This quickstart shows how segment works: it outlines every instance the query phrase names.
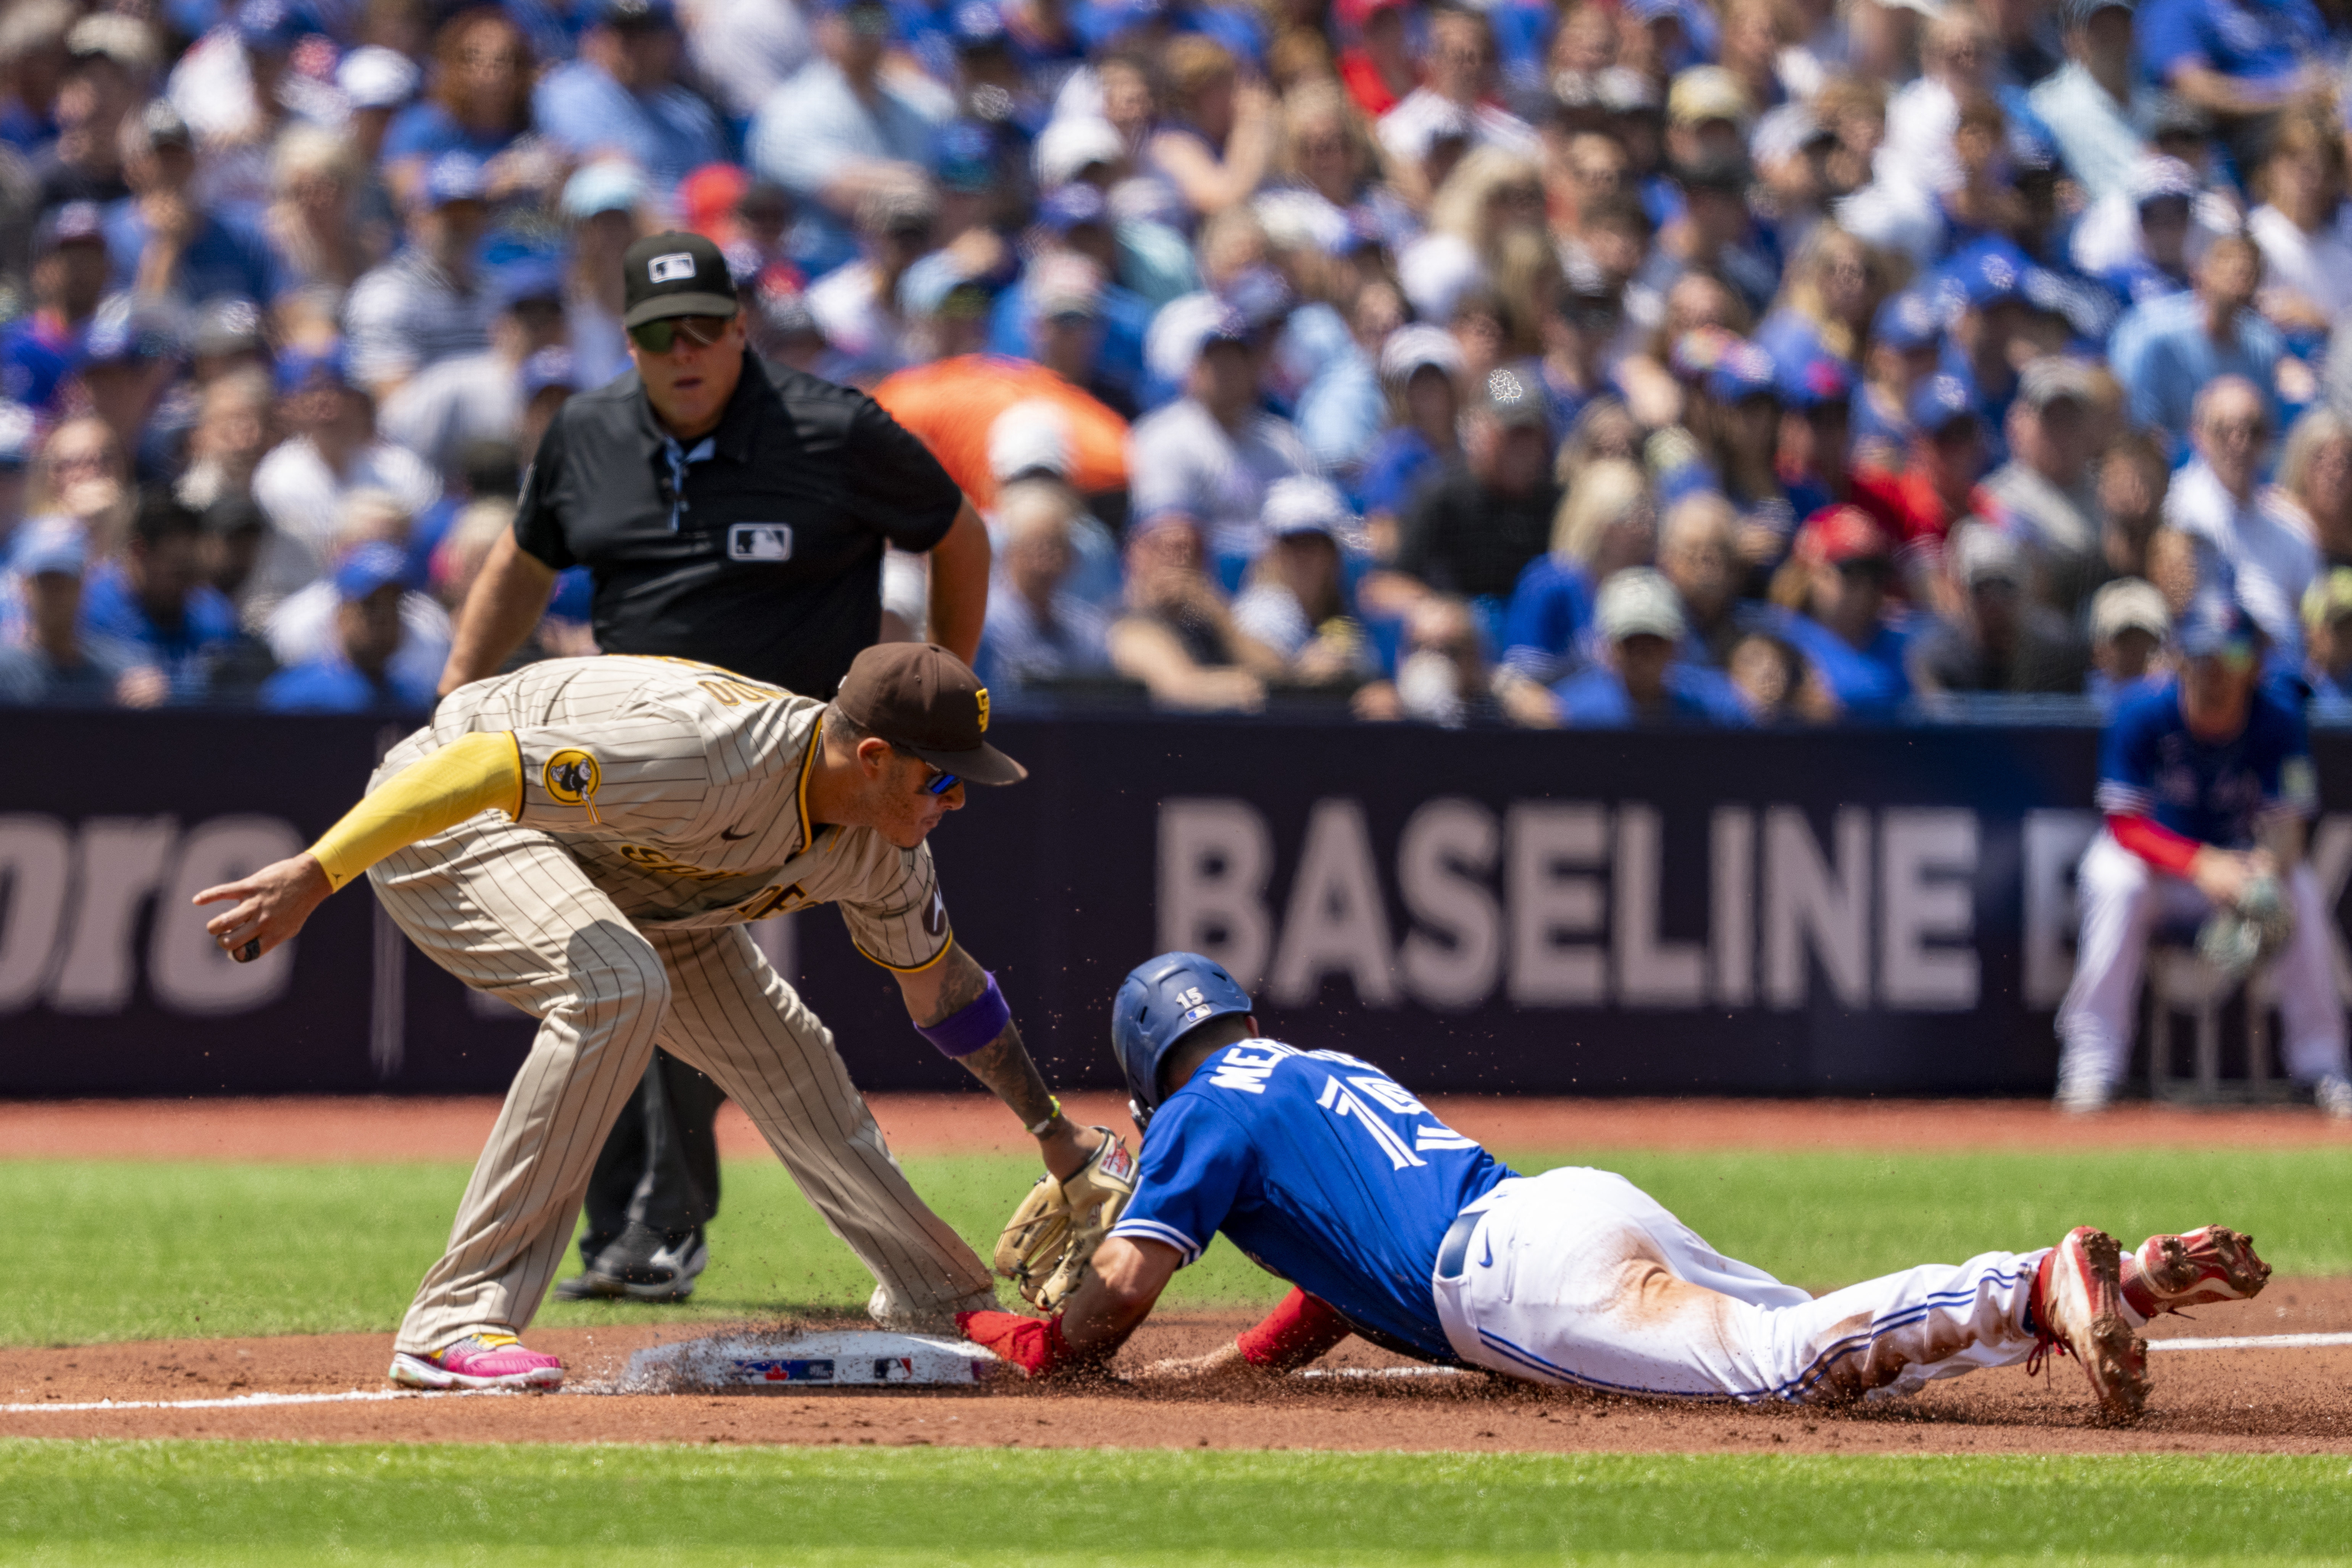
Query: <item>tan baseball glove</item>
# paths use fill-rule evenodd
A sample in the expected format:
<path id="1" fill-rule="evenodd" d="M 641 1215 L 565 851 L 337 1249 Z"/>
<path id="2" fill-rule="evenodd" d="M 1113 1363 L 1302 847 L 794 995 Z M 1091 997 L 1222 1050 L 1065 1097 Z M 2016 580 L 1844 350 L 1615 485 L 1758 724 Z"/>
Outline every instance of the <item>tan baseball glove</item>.
<path id="1" fill-rule="evenodd" d="M 1026 1300 L 1048 1313 L 1057 1310 L 1084 1277 L 1090 1259 L 1136 1190 L 1136 1166 L 1132 1153 L 1108 1128 L 1097 1128 L 1104 1141 L 1085 1166 L 1064 1182 L 1044 1174 L 1033 1187 L 1001 1234 L 992 1260 L 997 1273 L 1013 1281 Z"/>
<path id="2" fill-rule="evenodd" d="M 2218 970 L 2235 980 L 2281 955 L 2293 941 L 2296 928 L 2294 911 L 2277 878 L 2263 875 L 2251 879 L 2238 902 L 2210 916 L 2199 933 L 2198 951 Z"/>

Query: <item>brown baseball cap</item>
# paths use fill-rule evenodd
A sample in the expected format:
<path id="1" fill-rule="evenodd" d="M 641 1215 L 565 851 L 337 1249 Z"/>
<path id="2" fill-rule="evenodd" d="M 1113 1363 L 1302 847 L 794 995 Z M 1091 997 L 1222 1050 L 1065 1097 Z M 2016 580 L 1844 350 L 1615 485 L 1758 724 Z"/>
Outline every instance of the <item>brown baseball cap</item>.
<path id="1" fill-rule="evenodd" d="M 1024 767 L 983 740 L 990 720 L 989 693 L 970 668 L 945 648 L 927 643 L 889 643 L 867 647 L 856 658 L 834 700 L 843 712 L 861 728 L 940 769 L 972 784 L 999 785 L 1015 783 L 1028 776 Z"/>

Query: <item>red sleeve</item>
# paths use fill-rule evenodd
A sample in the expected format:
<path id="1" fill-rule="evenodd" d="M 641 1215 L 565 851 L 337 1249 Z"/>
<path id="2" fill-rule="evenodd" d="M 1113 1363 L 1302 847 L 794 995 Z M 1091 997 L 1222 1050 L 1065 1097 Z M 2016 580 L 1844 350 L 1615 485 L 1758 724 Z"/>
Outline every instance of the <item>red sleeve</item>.
<path id="1" fill-rule="evenodd" d="M 2158 870 L 2186 879 L 2200 847 L 2198 842 L 2161 826 L 2150 817 L 2139 815 L 2108 814 L 2105 821 L 2117 843 Z"/>
<path id="2" fill-rule="evenodd" d="M 1349 1336 L 1352 1330 L 1336 1310 L 1323 1301 L 1297 1288 L 1258 1324 L 1242 1333 L 1235 1341 L 1244 1359 L 1254 1365 L 1271 1371 L 1286 1371 L 1312 1362 Z"/>

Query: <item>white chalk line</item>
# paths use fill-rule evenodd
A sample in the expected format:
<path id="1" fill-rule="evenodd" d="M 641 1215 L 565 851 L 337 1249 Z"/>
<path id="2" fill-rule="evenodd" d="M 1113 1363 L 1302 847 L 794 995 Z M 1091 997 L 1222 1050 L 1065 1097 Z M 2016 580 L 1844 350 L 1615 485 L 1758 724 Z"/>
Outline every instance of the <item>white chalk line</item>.
<path id="1" fill-rule="evenodd" d="M 2316 1332 L 2251 1336 L 2187 1337 L 2147 1341 L 2149 1351 L 2339 1348 L 2352 1346 L 2352 1332 Z"/>
<path id="2" fill-rule="evenodd" d="M 499 1389 L 425 1391 L 385 1389 L 319 1394 L 256 1393 L 222 1398 L 163 1401 L 52 1402 L 0 1404 L 0 1415 L 40 1412 L 235 1409 L 344 1403 L 365 1403 L 474 1396 L 512 1396 L 521 1391 Z M 2352 1331 L 2251 1336 L 2185 1337 L 2148 1341 L 2150 1352 L 2352 1348 Z M 1305 1378 L 1353 1380 L 1457 1376 L 1462 1369 L 1444 1366 L 1403 1366 L 1384 1368 L 1313 1368 L 1297 1374 Z M 561 1392 L 585 1394 L 600 1394 L 603 1389 L 584 1386 Z"/>
<path id="3" fill-rule="evenodd" d="M 103 1401 L 75 1403 L 50 1402 L 0 1404 L 0 1413 L 231 1409 L 341 1403 L 377 1402 L 478 1395 L 509 1395 L 518 1391 L 503 1389 L 461 1390 L 353 1390 L 325 1394 L 285 1394 L 260 1392 L 229 1397 L 168 1401 Z"/>

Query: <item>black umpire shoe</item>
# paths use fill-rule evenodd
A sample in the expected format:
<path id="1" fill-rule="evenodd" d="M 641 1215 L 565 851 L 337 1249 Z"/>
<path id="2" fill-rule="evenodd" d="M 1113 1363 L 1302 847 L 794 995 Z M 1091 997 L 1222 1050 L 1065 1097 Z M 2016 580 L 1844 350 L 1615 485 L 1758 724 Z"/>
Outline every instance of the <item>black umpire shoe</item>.
<path id="1" fill-rule="evenodd" d="M 624 1300 L 649 1302 L 675 1302 L 688 1299 L 708 1262 L 708 1248 L 701 1227 L 662 1233 L 634 1222 L 617 1238 L 594 1255 L 594 1259 L 582 1274 L 558 1283 L 553 1293 L 559 1300 Z"/>

